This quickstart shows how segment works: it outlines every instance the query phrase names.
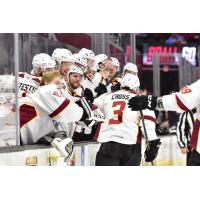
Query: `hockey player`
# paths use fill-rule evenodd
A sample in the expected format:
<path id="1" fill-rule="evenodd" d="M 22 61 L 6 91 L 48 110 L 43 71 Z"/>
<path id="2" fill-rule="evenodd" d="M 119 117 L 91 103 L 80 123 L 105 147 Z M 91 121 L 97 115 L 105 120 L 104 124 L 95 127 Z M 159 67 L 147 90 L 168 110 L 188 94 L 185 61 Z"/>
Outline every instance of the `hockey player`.
<path id="1" fill-rule="evenodd" d="M 67 49 L 58 48 L 54 50 L 52 54 L 52 59 L 56 61 L 56 65 L 58 70 L 59 70 L 61 75 L 62 75 L 63 88 L 67 87 L 66 86 L 66 82 L 68 81 L 67 79 L 67 75 L 73 63 L 73 56 L 71 52 Z"/>
<path id="2" fill-rule="evenodd" d="M 45 82 L 49 84 L 40 87 L 35 93 L 26 97 L 20 99 L 20 122 L 21 140 L 21 144 L 33 144 L 37 142 L 41 138 L 54 131 L 55 131 L 54 122 L 55 121 L 60 124 L 64 125 L 71 122 L 83 121 L 89 117 L 91 113 L 90 108 L 86 112 L 86 108 L 82 105 L 81 101 L 75 103 L 72 101 L 62 96 L 62 92 L 59 88 L 61 81 L 60 73 L 54 72 L 51 74 L 55 74 L 50 82 Z M 72 153 L 72 140 L 69 138 L 65 139 L 55 138 L 51 143 L 54 147 L 58 149 L 67 160 Z M 88 105 L 85 107 L 89 108 Z"/>
<path id="3" fill-rule="evenodd" d="M 118 76 L 118 75 L 120 71 L 120 64 L 117 58 L 111 57 L 108 60 L 107 65 L 108 65 L 106 69 L 106 73 L 108 74 L 108 77 L 107 77 L 110 82 L 111 79 L 111 83 L 107 85 L 107 88 L 106 86 L 108 92 L 114 91 L 112 92 L 119 90 L 120 88 L 120 80 L 121 80 Z"/>
<path id="4" fill-rule="evenodd" d="M 65 90 L 68 94 L 68 98 L 69 98 L 75 102 L 76 101 L 80 99 L 84 92 L 84 89 L 82 85 L 81 86 L 81 82 L 83 74 L 83 73 L 82 69 L 76 66 L 77 65 L 72 65 L 68 73 L 67 79 L 68 79 L 66 90 Z M 70 94 L 70 98 L 69 96 Z"/>
<path id="5" fill-rule="evenodd" d="M 138 68 L 135 64 L 131 63 L 127 63 L 124 67 L 123 72 L 123 76 L 127 74 L 128 73 L 130 73 L 136 76 L 138 76 Z"/>
<path id="6" fill-rule="evenodd" d="M 199 138 L 200 122 L 199 118 L 200 114 L 200 110 L 199 107 L 200 103 L 199 98 L 200 100 L 200 80 L 198 80 L 192 84 L 188 86 L 183 87 L 179 92 L 171 93 L 173 94 L 163 96 L 158 98 L 151 95 L 145 96 L 138 96 L 130 99 L 129 102 L 129 107 L 133 110 L 139 110 L 148 108 L 149 109 L 168 110 L 175 111 L 181 113 L 181 112 L 185 112 L 194 108 L 197 107 L 197 112 L 196 116 L 197 118 L 195 122 L 193 131 L 190 143 L 190 146 L 192 153 L 191 152 L 190 163 L 192 165 L 200 165 L 200 136 Z"/>
<path id="7" fill-rule="evenodd" d="M 106 62 L 108 58 L 105 54 L 98 54 L 100 55 L 96 55 L 95 58 L 95 62 L 94 64 L 97 69 L 98 70 L 93 79 L 94 85 L 95 88 L 99 86 L 100 83 L 105 85 L 106 83 L 107 74 L 105 72 L 106 66 Z"/>
<path id="8" fill-rule="evenodd" d="M 44 53 L 39 53 L 41 54 L 37 54 L 34 56 L 32 61 L 33 69 L 31 72 L 31 75 L 38 77 L 42 77 L 43 73 L 46 71 L 50 71 L 55 69 L 55 64 L 52 67 L 52 63 L 55 63 L 50 60 L 52 60 L 52 59 L 48 54 Z"/>
<path id="9" fill-rule="evenodd" d="M 88 70 L 84 71 L 84 75 L 83 75 L 81 83 L 84 88 L 86 89 L 86 88 L 90 89 L 88 90 L 87 91 L 91 93 L 92 92 L 93 96 L 95 95 L 94 89 L 94 85 L 93 78 L 96 72 L 94 69 L 94 66 L 95 56 L 93 51 L 85 48 L 82 48 L 79 52 L 78 54 L 86 58 L 87 62 L 87 69 Z M 91 92 L 90 92 L 89 90 L 91 90 Z"/>
<path id="10" fill-rule="evenodd" d="M 95 137 L 97 141 L 102 143 L 96 157 L 96 164 L 97 166 L 101 165 L 105 166 L 106 165 L 127 165 L 131 166 L 136 165 L 140 165 L 141 159 L 141 134 L 140 125 L 141 117 L 139 112 L 133 112 L 129 109 L 127 104 L 129 100 L 133 97 L 137 95 L 137 91 L 139 87 L 139 80 L 137 77 L 130 74 L 128 74 L 123 77 L 121 85 L 121 90 L 113 93 L 106 93 L 95 99 L 94 103 L 98 106 L 105 116 L 105 122 L 101 124 Z M 148 110 L 143 111 L 148 137 L 151 143 L 151 148 L 145 151 L 145 159 L 149 162 L 155 159 L 157 155 L 160 142 L 156 135 L 155 130 L 155 113 Z"/>
<path id="11" fill-rule="evenodd" d="M 14 94 L 15 89 L 14 80 L 15 82 L 15 77 L 11 75 L 0 75 L 0 147 L 16 145 L 16 116 L 14 103 L 15 101 L 15 92 Z"/>
<path id="12" fill-rule="evenodd" d="M 83 48 L 79 51 L 78 55 L 79 54 L 83 56 L 87 59 L 87 71 L 91 71 L 92 66 L 93 67 L 95 59 L 95 55 L 93 51 L 85 48 Z"/>
<path id="13" fill-rule="evenodd" d="M 75 102 L 79 100 L 83 97 L 85 97 L 88 102 L 92 103 L 93 101 L 93 94 L 88 91 L 88 88 L 85 89 L 81 84 L 82 76 L 83 78 L 83 73 L 81 69 L 75 65 L 73 65 L 68 73 L 68 80 L 67 87 L 65 91 L 67 94 L 65 92 L 66 97 Z M 71 136 L 75 134 L 73 133 L 76 132 L 74 137 L 72 138 L 76 138 L 77 141 L 78 136 L 80 138 L 79 136 L 87 133 L 88 135 L 91 134 L 91 127 L 89 127 L 86 125 L 82 123 L 80 124 L 74 123 L 70 123 L 69 125 L 68 123 L 68 128 L 67 128 Z M 81 136 L 83 140 L 93 137 L 94 136 L 88 136 L 84 137 Z"/>
<path id="14" fill-rule="evenodd" d="M 87 70 L 87 61 L 86 57 L 80 54 L 76 54 L 78 53 L 74 54 L 73 55 L 73 61 L 76 66 L 81 68 L 84 74 Z"/>
<path id="15" fill-rule="evenodd" d="M 19 97 L 24 97 L 28 94 L 33 93 L 37 90 L 40 84 L 42 74 L 46 71 L 54 70 L 55 68 L 55 61 L 51 59 L 51 58 L 48 54 L 42 53 L 40 54 L 38 54 L 33 57 L 32 66 L 33 64 L 33 69 L 32 74 L 29 74 L 25 72 L 19 72 Z"/>
<path id="16" fill-rule="evenodd" d="M 94 85 L 95 90 L 96 94 L 97 97 L 106 92 L 107 92 L 107 87 L 106 89 L 108 79 L 108 75 L 109 75 L 106 70 L 107 67 L 111 68 L 110 67 L 109 65 L 113 62 L 104 54 L 100 54 L 96 56 L 95 57 L 95 64 L 94 64 L 97 70 L 93 79 Z"/>

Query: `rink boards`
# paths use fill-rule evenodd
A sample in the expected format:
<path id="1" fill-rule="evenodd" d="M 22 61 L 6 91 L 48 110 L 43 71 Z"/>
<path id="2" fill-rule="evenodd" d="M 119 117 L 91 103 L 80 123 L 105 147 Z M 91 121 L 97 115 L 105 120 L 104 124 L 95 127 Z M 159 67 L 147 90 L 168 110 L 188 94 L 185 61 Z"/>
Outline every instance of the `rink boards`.
<path id="1" fill-rule="evenodd" d="M 72 158 L 68 163 L 65 163 L 57 150 L 49 146 L 41 145 L 37 145 L 1 148 L 0 151 L 0 165 L 15 166 L 94 166 L 95 162 L 96 152 L 98 151 L 100 144 L 92 142 L 88 143 L 79 143 L 75 144 L 74 151 Z M 161 137 L 162 144 L 159 150 L 158 156 L 154 164 L 157 166 L 185 166 L 185 156 L 181 153 L 176 141 L 176 136 L 165 136 Z M 142 160 L 141 165 L 147 166 L 146 165 L 150 166 L 150 163 L 146 163 Z M 141 150 L 144 152 L 145 147 Z M 145 145 L 143 140 L 143 142 L 143 148 Z"/>

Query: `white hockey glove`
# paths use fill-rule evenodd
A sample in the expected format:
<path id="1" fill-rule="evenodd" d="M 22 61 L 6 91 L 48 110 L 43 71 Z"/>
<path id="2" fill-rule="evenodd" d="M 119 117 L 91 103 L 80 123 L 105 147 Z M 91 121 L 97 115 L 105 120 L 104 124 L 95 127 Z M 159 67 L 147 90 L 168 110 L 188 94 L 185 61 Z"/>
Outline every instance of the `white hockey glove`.
<path id="1" fill-rule="evenodd" d="M 55 138 L 51 143 L 51 144 L 56 150 L 60 152 L 61 156 L 65 157 L 64 158 L 65 163 L 66 162 L 69 161 L 72 155 L 73 151 L 73 140 L 70 138 L 61 139 L 59 138 Z"/>

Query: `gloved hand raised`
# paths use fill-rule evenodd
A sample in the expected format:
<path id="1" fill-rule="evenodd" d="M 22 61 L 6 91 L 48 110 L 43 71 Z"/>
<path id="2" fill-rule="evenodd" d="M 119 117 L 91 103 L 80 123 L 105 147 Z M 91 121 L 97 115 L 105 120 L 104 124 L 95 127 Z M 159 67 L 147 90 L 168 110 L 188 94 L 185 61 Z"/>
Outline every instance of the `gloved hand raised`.
<path id="1" fill-rule="evenodd" d="M 121 84 L 119 83 L 117 83 L 111 86 L 111 90 L 112 92 L 120 90 Z"/>
<path id="2" fill-rule="evenodd" d="M 84 96 L 87 101 L 91 103 L 93 103 L 94 99 L 94 97 L 92 91 L 90 89 L 86 88 L 84 91 Z"/>
<path id="3" fill-rule="evenodd" d="M 73 140 L 70 138 L 60 139 L 62 138 L 55 138 L 51 143 L 51 144 L 56 150 L 60 152 L 61 156 L 65 157 L 64 158 L 65 163 L 66 162 L 69 161 L 72 155 L 73 151 Z"/>
<path id="4" fill-rule="evenodd" d="M 157 97 L 153 96 L 154 95 L 150 95 L 146 96 L 142 95 L 141 96 L 137 96 L 133 97 L 129 100 L 128 107 L 131 108 L 132 111 L 137 111 L 147 109 L 154 110 L 156 108 L 157 104 Z"/>
<path id="5" fill-rule="evenodd" d="M 96 87 L 94 91 L 97 93 L 97 97 L 107 92 L 107 89 L 105 85 L 101 83 L 100 82 L 99 86 Z"/>
<path id="6" fill-rule="evenodd" d="M 144 153 L 144 157 L 146 162 L 151 162 L 157 157 L 159 148 L 161 144 L 160 139 L 156 139 L 156 140 L 149 141 L 150 148 L 149 146 L 149 148 L 147 147 Z"/>

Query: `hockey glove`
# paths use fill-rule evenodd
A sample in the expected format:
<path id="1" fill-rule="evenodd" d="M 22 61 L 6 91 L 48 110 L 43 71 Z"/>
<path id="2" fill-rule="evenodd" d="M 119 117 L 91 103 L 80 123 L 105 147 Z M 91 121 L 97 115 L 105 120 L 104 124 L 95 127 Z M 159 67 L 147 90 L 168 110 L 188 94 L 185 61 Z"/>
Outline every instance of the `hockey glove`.
<path id="1" fill-rule="evenodd" d="M 84 91 L 84 95 L 85 99 L 91 103 L 93 103 L 94 99 L 94 97 L 92 91 L 90 89 L 86 88 Z"/>
<path id="2" fill-rule="evenodd" d="M 160 139 L 156 139 L 156 140 L 149 141 L 150 148 L 149 146 L 149 148 L 147 147 L 144 153 L 144 157 L 146 162 L 151 162 L 157 157 L 159 148 L 161 144 Z"/>
<path id="3" fill-rule="evenodd" d="M 112 92 L 120 90 L 121 83 L 120 85 L 120 83 L 116 83 L 118 84 L 115 84 L 111 86 L 111 90 Z"/>
<path id="4" fill-rule="evenodd" d="M 150 95 L 146 96 L 142 95 L 143 96 L 137 96 L 133 97 L 129 100 L 128 107 L 131 108 L 132 111 L 137 111 L 147 109 L 154 110 L 156 108 L 157 102 L 157 97 Z"/>
<path id="5" fill-rule="evenodd" d="M 94 91 L 97 93 L 97 97 L 107 92 L 107 89 L 105 85 L 101 83 L 100 82 L 99 86 L 96 87 Z"/>
<path id="6" fill-rule="evenodd" d="M 73 151 L 73 140 L 70 138 L 61 139 L 59 138 L 55 138 L 51 143 L 51 144 L 56 150 L 60 152 L 61 156 L 64 156 L 64 160 L 65 162 L 69 161 L 70 157 L 71 158 Z"/>

